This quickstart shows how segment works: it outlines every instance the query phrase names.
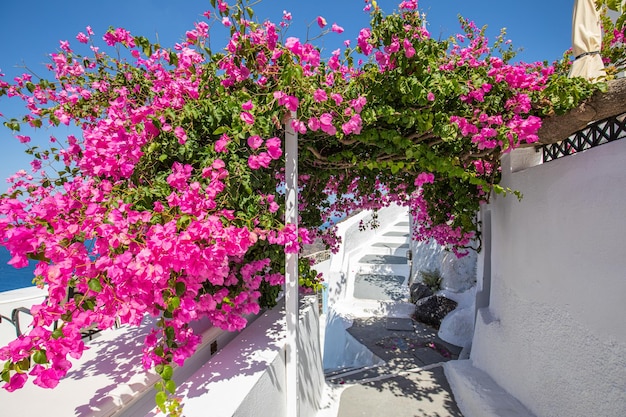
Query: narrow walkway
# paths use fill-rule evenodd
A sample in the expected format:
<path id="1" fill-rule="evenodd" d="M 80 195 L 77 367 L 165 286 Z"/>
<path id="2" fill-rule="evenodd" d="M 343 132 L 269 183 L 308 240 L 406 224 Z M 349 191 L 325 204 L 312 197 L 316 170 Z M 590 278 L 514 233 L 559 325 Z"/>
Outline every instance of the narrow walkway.
<path id="1" fill-rule="evenodd" d="M 364 306 L 369 302 L 387 304 L 386 309 L 370 309 L 372 316 L 356 318 L 347 330 L 354 338 L 382 360 L 380 365 L 329 374 L 325 376 L 328 383 L 346 387 L 341 394 L 338 413 L 338 417 L 386 416 L 403 417 L 462 417 L 453 397 L 442 367 L 444 362 L 458 357 L 460 348 L 448 344 L 437 338 L 437 330 L 412 320 L 409 314 L 395 314 L 391 312 L 407 311 L 409 269 L 405 253 L 409 248 L 408 220 L 399 220 L 392 229 L 386 232 L 360 255 L 353 279 L 353 303 L 363 311 L 369 311 Z"/>

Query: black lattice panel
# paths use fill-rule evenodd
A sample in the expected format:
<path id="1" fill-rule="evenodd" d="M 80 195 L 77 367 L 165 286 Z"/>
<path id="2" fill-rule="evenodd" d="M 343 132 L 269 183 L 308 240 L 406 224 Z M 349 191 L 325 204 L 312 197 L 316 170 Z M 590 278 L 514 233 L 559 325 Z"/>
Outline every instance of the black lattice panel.
<path id="1" fill-rule="evenodd" d="M 543 146 L 543 161 L 548 162 L 558 158 L 574 154 L 596 146 L 626 137 L 626 113 L 618 116 L 599 121 L 589 125 L 584 129 L 572 135 L 568 138 L 560 142 Z"/>

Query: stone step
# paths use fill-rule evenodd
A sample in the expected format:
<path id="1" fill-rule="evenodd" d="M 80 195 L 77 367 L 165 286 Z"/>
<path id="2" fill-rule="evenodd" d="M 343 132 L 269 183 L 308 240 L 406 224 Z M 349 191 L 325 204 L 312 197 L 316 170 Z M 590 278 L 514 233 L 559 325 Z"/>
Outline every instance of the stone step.
<path id="1" fill-rule="evenodd" d="M 371 264 L 380 265 L 387 264 L 400 265 L 407 264 L 407 260 L 406 256 L 385 255 L 375 254 L 366 254 L 360 258 L 357 262 L 361 264 Z"/>
<path id="2" fill-rule="evenodd" d="M 383 237 L 393 237 L 409 239 L 411 234 L 407 231 L 399 230 L 389 230 L 382 234 Z"/>
<path id="3" fill-rule="evenodd" d="M 502 388 L 486 373 L 474 366 L 471 360 L 448 361 L 444 366 L 445 374 L 454 393 L 455 398 L 464 417 L 535 417 L 522 403 Z"/>
<path id="4" fill-rule="evenodd" d="M 368 247 L 365 252 L 369 254 L 375 254 L 390 255 L 406 257 L 406 252 L 410 250 L 410 246 L 408 242 L 402 241 L 391 242 L 387 241 L 379 241 Z"/>

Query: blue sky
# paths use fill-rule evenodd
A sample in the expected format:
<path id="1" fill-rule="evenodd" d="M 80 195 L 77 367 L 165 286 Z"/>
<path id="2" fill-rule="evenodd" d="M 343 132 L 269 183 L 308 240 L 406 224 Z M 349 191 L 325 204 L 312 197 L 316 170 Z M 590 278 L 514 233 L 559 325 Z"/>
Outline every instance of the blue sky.
<path id="1" fill-rule="evenodd" d="M 186 30 L 192 28 L 193 23 L 203 18 L 202 13 L 210 8 L 209 0 L 111 0 L 86 6 L 83 0 L 2 0 L 0 7 L 0 70 L 8 81 L 25 70 L 18 67 L 25 65 L 36 73 L 48 77 L 44 68 L 48 54 L 57 50 L 60 40 L 68 40 L 76 46 L 75 36 L 89 25 L 100 38 L 110 26 L 127 28 L 134 35 L 141 35 L 168 47 L 182 39 Z M 573 0 L 532 0 L 518 1 L 474 0 L 420 0 L 419 9 L 427 14 L 428 28 L 433 37 L 446 37 L 458 32 L 458 14 L 474 20 L 478 26 L 488 25 L 488 34 L 493 40 L 503 26 L 507 28 L 508 37 L 517 48 L 524 48 L 517 59 L 528 62 L 558 59 L 570 45 Z M 279 21 L 285 9 L 293 14 L 293 23 L 288 36 L 306 37 L 306 26 L 319 15 L 324 16 L 330 25 L 335 22 L 347 30 L 341 35 L 333 34 L 315 43 L 329 50 L 335 49 L 346 39 L 355 39 L 359 30 L 368 24 L 368 15 L 362 11 L 364 0 L 265 0 L 254 7 L 257 19 Z M 23 153 L 24 148 L 5 127 L 0 126 L 0 193 L 8 188 L 3 180 L 20 169 L 29 169 L 29 157 Z M 20 114 L 21 103 L 2 97 L 0 101 L 0 113 L 14 117 Z M 212 48 L 217 49 L 225 43 L 224 33 L 216 30 L 212 35 Z M 379 0 L 378 4 L 385 11 L 392 12 L 401 0 Z M 310 34 L 316 34 L 317 26 L 312 25 Z M 61 137 L 64 131 L 56 131 L 56 135 Z"/>

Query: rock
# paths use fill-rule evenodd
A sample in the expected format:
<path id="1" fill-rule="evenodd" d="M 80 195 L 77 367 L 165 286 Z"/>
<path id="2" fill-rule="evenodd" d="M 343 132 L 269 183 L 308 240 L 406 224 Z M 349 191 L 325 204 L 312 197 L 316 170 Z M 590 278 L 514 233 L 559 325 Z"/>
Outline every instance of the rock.
<path id="1" fill-rule="evenodd" d="M 469 254 L 461 258 L 457 258 L 455 254 L 451 253 L 447 253 L 443 259 L 441 269 L 442 282 L 441 287 L 442 289 L 454 292 L 463 292 L 475 285 L 476 281 L 476 269 L 477 255 L 475 251 L 470 251 Z"/>
<path id="2" fill-rule="evenodd" d="M 432 295 L 417 301 L 414 316 L 417 321 L 427 324 L 439 329 L 441 322 L 446 315 L 456 308 L 457 302 L 440 295 Z"/>
<path id="3" fill-rule="evenodd" d="M 410 287 L 410 302 L 414 304 L 421 299 L 433 295 L 433 291 L 427 286 L 421 282 L 413 282 Z"/>

